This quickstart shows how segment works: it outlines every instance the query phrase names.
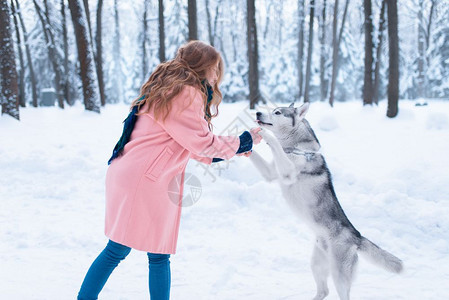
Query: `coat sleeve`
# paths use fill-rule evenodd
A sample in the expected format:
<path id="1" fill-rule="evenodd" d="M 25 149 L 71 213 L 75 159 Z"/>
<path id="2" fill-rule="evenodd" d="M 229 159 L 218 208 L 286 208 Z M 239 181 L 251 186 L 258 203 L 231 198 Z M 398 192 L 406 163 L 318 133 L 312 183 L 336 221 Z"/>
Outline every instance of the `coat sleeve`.
<path id="1" fill-rule="evenodd" d="M 196 155 L 192 153 L 190 153 L 190 158 L 202 163 L 210 165 L 211 163 L 212 165 L 212 162 L 213 158 L 208 157 L 204 157 Z"/>
<path id="2" fill-rule="evenodd" d="M 199 90 L 190 86 L 186 86 L 173 100 L 171 109 L 165 121 L 161 121 L 161 125 L 172 138 L 191 153 L 191 158 L 209 158 L 206 160 L 212 162 L 211 158 L 218 157 L 228 159 L 232 158 L 238 150 L 240 145 L 240 141 L 239 137 L 231 136 L 221 136 L 215 135 L 209 130 L 207 121 L 204 118 L 204 108 L 203 99 Z"/>

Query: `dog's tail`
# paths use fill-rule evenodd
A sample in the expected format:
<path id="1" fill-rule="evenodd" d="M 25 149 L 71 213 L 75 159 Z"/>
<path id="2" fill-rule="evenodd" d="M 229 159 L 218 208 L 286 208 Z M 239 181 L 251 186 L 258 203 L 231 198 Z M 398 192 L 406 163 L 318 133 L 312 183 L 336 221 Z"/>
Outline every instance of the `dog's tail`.
<path id="1" fill-rule="evenodd" d="M 401 273 L 403 270 L 403 264 L 401 260 L 395 256 L 388 252 L 382 249 L 373 243 L 369 240 L 362 236 L 361 239 L 361 243 L 359 247 L 360 254 L 364 254 L 365 257 L 373 263 L 382 267 L 388 271 L 395 273 Z"/>

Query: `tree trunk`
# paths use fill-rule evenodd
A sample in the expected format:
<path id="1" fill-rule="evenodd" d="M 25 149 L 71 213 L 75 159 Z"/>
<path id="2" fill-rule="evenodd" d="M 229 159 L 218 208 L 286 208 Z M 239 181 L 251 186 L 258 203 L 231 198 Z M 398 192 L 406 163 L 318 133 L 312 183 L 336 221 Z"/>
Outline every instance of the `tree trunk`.
<path id="1" fill-rule="evenodd" d="M 237 34 L 235 31 L 231 31 L 230 33 L 232 38 L 231 37 L 232 42 L 233 58 L 234 61 L 237 61 L 237 57 L 238 53 L 237 49 L 238 39 Z M 216 25 L 217 23 L 218 9 L 218 4 L 216 10 L 217 13 L 215 17 L 215 21 L 214 30 L 215 32 L 217 27 Z M 236 19 L 238 18 L 238 12 L 235 12 L 235 14 L 231 14 L 231 18 Z M 231 11 L 230 7 L 228 6 L 226 10 Z M 227 2 L 230 6 L 229 2 Z M 221 2 L 220 0 L 219 4 Z"/>
<path id="2" fill-rule="evenodd" d="M 227 51 L 226 53 L 223 40 L 223 36 L 225 36 L 224 30 L 225 28 L 224 22 L 225 22 L 223 18 L 220 18 L 221 10 L 217 9 L 217 11 L 216 12 L 218 17 L 216 18 L 217 20 L 220 19 L 220 28 L 221 32 L 217 36 L 218 43 L 220 47 L 219 49 L 221 52 L 222 57 L 224 61 L 225 66 L 230 64 L 227 56 Z M 220 5 L 222 1 L 223 0 L 218 0 L 220 1 L 216 4 L 219 5 Z M 213 28 L 217 28 L 217 26 L 216 26 Z M 213 31 L 218 30 L 216 29 Z"/>
<path id="3" fill-rule="evenodd" d="M 188 21 L 189 33 L 188 40 L 197 40 L 198 38 L 197 19 L 197 9 L 196 0 L 188 0 Z"/>
<path id="4" fill-rule="evenodd" d="M 64 108 L 64 98 L 62 80 L 61 76 L 59 59 L 59 55 L 55 47 L 55 42 L 53 34 L 50 28 L 51 28 L 49 16 L 48 11 L 47 1 L 44 0 L 45 9 L 45 21 L 42 14 L 42 10 L 35 0 L 33 0 L 34 5 L 42 26 L 43 30 L 44 37 L 48 48 L 48 56 L 52 66 L 55 77 L 54 78 L 54 84 L 56 92 L 58 99 L 58 104 L 60 108 Z"/>
<path id="5" fill-rule="evenodd" d="M 424 93 L 425 75 L 424 65 L 425 61 L 425 26 L 423 14 L 424 4 L 424 0 L 419 0 L 418 17 L 418 62 L 417 95 L 418 98 L 422 98 Z"/>
<path id="6" fill-rule="evenodd" d="M 431 28 L 433 17 L 436 1 L 437 0 L 431 0 L 431 3 L 429 15 L 426 32 L 426 34 L 425 53 L 427 53 L 428 48 L 429 50 L 430 42 Z M 428 72 L 430 55 L 426 55 L 425 57 L 426 61 L 426 65 L 427 69 L 424 71 Z M 425 88 L 423 97 L 428 97 L 429 95 L 429 89 Z M 427 80 L 426 82 L 426 86 L 428 84 Z M 425 78 L 428 79 L 427 75 Z"/>
<path id="7" fill-rule="evenodd" d="M 271 11 L 273 7 L 273 0 L 271 0 L 267 3 L 269 4 L 266 6 L 266 13 L 268 17 L 267 17 L 265 21 L 266 21 L 265 26 L 263 33 L 263 40 L 266 41 L 267 41 L 267 38 L 268 32 L 271 27 L 271 22 L 270 22 L 272 18 L 272 13 Z"/>
<path id="8" fill-rule="evenodd" d="M 19 105 L 22 107 L 26 107 L 25 92 L 24 71 L 25 71 L 23 55 L 22 46 L 19 27 L 17 18 L 17 14 L 13 0 L 11 0 L 11 10 L 13 17 L 14 24 L 15 28 L 17 43 L 19 58 L 20 67 L 19 78 Z"/>
<path id="9" fill-rule="evenodd" d="M 32 106 L 37 108 L 38 104 L 37 89 L 36 83 L 36 79 L 33 66 L 33 62 L 31 57 L 31 53 L 28 42 L 28 35 L 22 16 L 18 0 L 14 0 L 16 1 L 17 11 L 19 19 L 21 25 L 24 38 L 25 50 L 28 62 L 28 65 L 30 77 L 32 94 Z"/>
<path id="10" fill-rule="evenodd" d="M 378 35 L 378 40 L 376 52 L 376 59 L 374 75 L 373 99 L 373 100 L 376 105 L 378 104 L 378 99 L 380 79 L 380 71 L 381 55 L 383 40 L 383 33 L 385 21 L 385 13 L 386 1 L 382 0 L 382 2 L 379 20 Z"/>
<path id="11" fill-rule="evenodd" d="M 426 39 L 426 50 L 428 49 L 430 42 L 430 36 L 431 28 L 433 17 L 434 10 L 435 8 L 436 0 L 431 0 L 431 5 L 429 15 L 428 24 L 427 22 Z"/>
<path id="12" fill-rule="evenodd" d="M 225 66 L 229 65 L 228 54 L 224 47 L 223 37 L 225 37 L 224 30 L 228 24 L 223 25 L 226 21 L 221 15 L 223 10 L 229 9 L 227 8 L 223 9 L 223 5 L 222 4 L 223 0 L 217 0 L 215 8 L 215 15 L 212 26 L 212 19 L 209 14 L 210 20 L 207 21 L 210 22 L 210 33 L 209 39 L 213 39 L 211 45 L 217 48 L 218 52 L 219 50 L 224 61 Z M 233 44 L 233 51 L 235 55 L 234 39 L 235 38 L 233 33 L 231 29 L 230 35 L 231 33 L 231 40 Z M 205 4 L 209 7 L 208 3 Z M 228 4 L 232 1 L 228 1 Z M 231 16 L 231 19 L 235 17 Z"/>
<path id="13" fill-rule="evenodd" d="M 142 79 L 145 83 L 148 71 L 147 51 L 146 46 L 148 30 L 148 25 L 147 14 L 149 2 L 149 0 L 145 0 L 144 3 L 143 21 L 142 42 Z"/>
<path id="14" fill-rule="evenodd" d="M 215 43 L 215 38 L 217 38 L 219 43 L 222 48 L 221 49 L 221 53 L 225 62 L 225 65 L 228 65 L 228 60 L 226 52 L 223 48 L 223 37 L 224 25 L 223 27 L 224 22 L 223 18 L 220 18 L 221 12 L 222 14 L 223 9 L 219 9 L 222 8 L 222 4 L 223 0 L 218 0 L 217 3 L 215 12 L 214 25 L 212 31 L 213 29 L 213 35 L 214 45 Z M 221 20 L 221 35 L 217 34 L 218 30 L 218 23 L 219 17 Z M 232 35 L 233 45 L 235 36 L 232 32 Z M 235 50 L 235 46 L 234 49 L 234 54 L 236 53 Z"/>
<path id="15" fill-rule="evenodd" d="M 284 19 L 283 15 L 284 9 L 283 10 L 284 5 L 284 1 L 279 1 L 279 2 L 277 6 L 278 24 L 279 22 L 278 29 L 278 49 L 283 49 L 283 37 Z"/>
<path id="16" fill-rule="evenodd" d="M 389 71 L 388 94 L 388 103 L 387 116 L 391 118 L 397 116 L 398 112 L 399 84 L 399 61 L 398 28 L 397 0 L 387 0 L 388 10 L 388 25 L 389 47 Z"/>
<path id="17" fill-rule="evenodd" d="M 300 100 L 301 99 L 303 95 L 303 67 L 304 45 L 304 21 L 305 17 L 304 12 L 304 0 L 299 0 L 298 3 L 298 25 L 299 29 L 298 44 L 298 64 L 297 62 L 298 78 L 299 92 L 298 96 Z"/>
<path id="18" fill-rule="evenodd" d="M 97 19 L 97 30 L 95 40 L 93 39 L 92 30 L 91 20 L 90 15 L 89 0 L 83 0 L 84 9 L 87 22 L 88 38 L 88 42 L 90 46 L 93 57 L 97 79 L 99 95 L 100 97 L 100 103 L 103 107 L 105 104 L 104 86 L 103 77 L 102 71 L 99 64 L 97 55 L 98 47 L 97 42 L 100 38 L 100 48 L 101 46 L 101 20 L 102 0 L 98 0 L 96 17 Z M 100 30 L 100 32 L 97 31 Z"/>
<path id="19" fill-rule="evenodd" d="M 92 30 L 91 22 L 90 17 L 90 12 L 88 0 L 83 0 L 83 3 L 88 27 L 87 25 L 87 27 L 89 35 L 89 43 L 91 44 L 93 43 Z"/>
<path id="20" fill-rule="evenodd" d="M 258 52 L 257 31 L 255 15 L 255 5 L 254 0 L 247 0 L 247 44 L 248 50 L 249 70 L 248 75 L 250 104 L 250 108 L 254 109 L 260 98 L 259 84 L 258 61 Z"/>
<path id="21" fill-rule="evenodd" d="M 326 0 L 324 0 L 323 3 L 321 19 L 320 28 L 321 32 L 320 43 L 320 87 L 321 85 L 320 92 L 320 100 L 323 101 L 325 100 L 327 93 L 327 88 L 326 69 L 325 65 L 326 61 L 326 51 L 325 47 L 326 39 L 326 7 L 327 5 Z"/>
<path id="22" fill-rule="evenodd" d="M 214 35 L 212 31 L 211 17 L 209 5 L 209 0 L 205 0 L 205 7 L 207 16 L 208 34 L 209 38 L 209 42 L 211 46 L 214 46 Z"/>
<path id="23" fill-rule="evenodd" d="M 53 51 L 52 52 L 52 56 L 51 60 L 55 70 L 55 84 L 58 97 L 58 104 L 60 108 L 64 108 L 64 92 L 63 94 L 64 87 L 63 78 L 62 80 L 60 65 L 60 57 L 58 52 L 56 48 L 56 42 L 53 33 L 51 29 L 51 23 L 49 15 L 49 10 L 47 0 L 43 0 L 45 8 L 45 12 L 46 26 L 48 31 L 48 35 L 51 43 L 50 47 Z"/>
<path id="24" fill-rule="evenodd" d="M 338 74 L 339 67 L 338 62 L 338 56 L 339 48 L 342 37 L 343 32 L 348 8 L 349 4 L 349 0 L 346 0 L 346 2 L 342 22 L 340 29 L 339 35 L 337 37 L 337 28 L 338 24 L 337 20 L 338 16 L 338 0 L 336 0 L 334 8 L 333 31 L 333 51 L 332 60 L 333 58 L 332 67 L 331 89 L 330 93 L 329 104 L 333 107 L 334 100 L 334 96 L 336 81 Z"/>
<path id="25" fill-rule="evenodd" d="M 83 89 L 83 94 L 85 109 L 91 111 L 100 112 L 98 100 L 98 92 L 96 88 L 98 86 L 95 80 L 94 73 L 94 66 L 93 55 L 89 44 L 88 33 L 88 29 L 85 22 L 86 22 L 81 5 L 79 0 L 69 0 L 69 6 L 71 13 L 73 25 L 75 33 L 78 53 L 78 58 L 80 66 L 80 73 Z"/>
<path id="26" fill-rule="evenodd" d="M 372 11 L 372 7 L 371 0 L 364 0 L 364 11 L 365 21 L 364 25 L 365 37 L 365 49 L 364 72 L 363 99 L 363 105 L 372 105 L 373 101 L 373 77 L 372 79 L 373 71 L 373 45 L 372 38 L 373 34 Z"/>
<path id="27" fill-rule="evenodd" d="M 65 0 L 61 0 L 61 9 L 62 23 L 63 45 L 64 58 L 63 65 L 63 82 L 64 96 L 66 100 L 66 101 L 70 106 L 73 105 L 70 94 L 69 75 L 69 64 L 68 43 L 67 26 L 66 15 Z"/>
<path id="28" fill-rule="evenodd" d="M 310 4 L 309 25 L 309 33 L 308 52 L 306 68 L 305 86 L 304 95 L 304 102 L 309 102 L 309 92 L 310 86 L 311 68 L 312 54 L 313 44 L 313 28 L 314 18 L 315 4 L 315 0 L 310 0 Z"/>
<path id="29" fill-rule="evenodd" d="M 114 89 L 112 101 L 116 103 L 121 101 L 123 98 L 122 86 L 123 74 L 121 62 L 122 59 L 121 54 L 121 47 L 120 40 L 121 42 L 120 32 L 119 15 L 118 4 L 118 0 L 114 0 L 114 25 L 113 52 L 112 54 L 113 58 L 113 72 L 111 72 L 115 75 L 111 77 L 112 85 L 113 89 Z"/>
<path id="30" fill-rule="evenodd" d="M 6 0 L 0 0 L 0 61 L 1 83 L 1 92 L 0 99 L 2 106 L 2 114 L 7 114 L 18 120 L 20 120 L 19 112 L 18 89 L 17 73 L 15 61 L 14 43 L 11 34 L 11 28 L 9 8 Z"/>
<path id="31" fill-rule="evenodd" d="M 160 62 L 164 62 L 166 60 L 165 49 L 165 34 L 164 15 L 164 9 L 163 0 L 159 0 L 159 56 Z"/>
<path id="32" fill-rule="evenodd" d="M 330 105 L 333 106 L 334 98 L 334 93 L 336 81 L 336 75 L 338 56 L 338 49 L 337 45 L 338 43 L 337 36 L 338 16 L 338 12 L 339 0 L 335 0 L 334 7 L 333 21 L 332 34 L 332 42 L 333 46 L 332 59 L 332 67 L 331 84 L 331 88 L 329 102 Z"/>
<path id="33" fill-rule="evenodd" d="M 105 98 L 104 86 L 103 69 L 102 46 L 102 14 L 103 0 L 98 0 L 96 16 L 96 39 L 95 37 L 96 43 L 96 67 L 100 96 L 100 102 L 103 107 L 106 103 Z"/>

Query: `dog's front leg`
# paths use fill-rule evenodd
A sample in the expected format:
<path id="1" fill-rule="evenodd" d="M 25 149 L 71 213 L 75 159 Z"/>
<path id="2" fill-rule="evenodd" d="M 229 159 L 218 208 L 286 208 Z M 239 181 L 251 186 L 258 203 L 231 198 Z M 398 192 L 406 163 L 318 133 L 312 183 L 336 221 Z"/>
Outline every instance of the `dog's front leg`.
<path id="1" fill-rule="evenodd" d="M 261 157 L 257 152 L 253 150 L 250 156 L 250 159 L 255 166 L 264 178 L 269 182 L 274 180 L 277 178 L 277 174 L 273 163 L 269 164 L 266 160 Z"/>
<path id="2" fill-rule="evenodd" d="M 276 168 L 278 172 L 278 176 L 281 182 L 287 185 L 292 184 L 296 182 L 296 169 L 294 164 L 287 156 L 279 142 L 275 137 L 270 134 L 265 130 L 259 131 L 259 133 L 272 150 L 273 154 L 274 163 Z"/>

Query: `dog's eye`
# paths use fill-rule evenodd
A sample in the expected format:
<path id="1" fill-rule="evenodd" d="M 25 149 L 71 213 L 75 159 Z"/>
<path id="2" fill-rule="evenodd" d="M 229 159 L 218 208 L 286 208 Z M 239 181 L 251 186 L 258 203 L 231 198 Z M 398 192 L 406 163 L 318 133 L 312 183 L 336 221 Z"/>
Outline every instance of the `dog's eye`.
<path id="1" fill-rule="evenodd" d="M 276 111 L 275 113 L 276 115 L 280 115 L 282 113 L 280 111 Z"/>

